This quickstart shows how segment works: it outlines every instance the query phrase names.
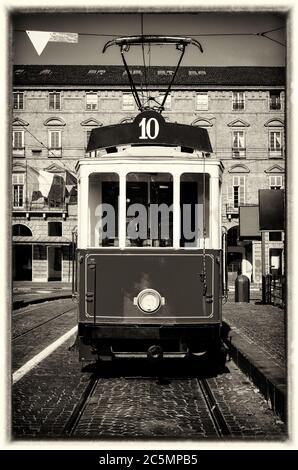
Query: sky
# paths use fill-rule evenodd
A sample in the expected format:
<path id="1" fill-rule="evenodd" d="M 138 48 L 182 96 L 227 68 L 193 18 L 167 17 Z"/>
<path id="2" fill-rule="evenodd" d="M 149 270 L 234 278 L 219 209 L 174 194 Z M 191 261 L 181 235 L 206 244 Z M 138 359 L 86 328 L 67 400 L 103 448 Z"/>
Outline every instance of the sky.
<path id="1" fill-rule="evenodd" d="M 142 20 L 144 34 L 155 34 L 191 36 L 200 41 L 204 50 L 203 55 L 195 46 L 188 46 L 181 65 L 256 66 L 285 66 L 286 47 L 266 38 L 255 35 L 243 36 L 244 33 L 259 33 L 281 27 L 281 30 L 268 33 L 271 38 L 286 43 L 286 17 L 279 13 L 243 12 L 200 12 L 191 14 L 187 13 L 143 13 L 143 19 L 141 14 L 117 13 L 67 13 L 63 12 L 49 13 L 40 9 L 41 13 L 18 13 L 11 17 L 13 33 L 13 60 L 15 64 L 89 64 L 116 65 L 121 63 L 119 47 L 111 47 L 103 54 L 102 49 L 106 41 L 118 36 L 139 35 L 142 31 Z M 81 33 L 78 44 L 70 44 L 50 42 L 39 57 L 25 31 L 27 30 L 71 32 Z M 149 55 L 149 47 L 145 47 L 145 64 L 158 65 L 175 65 L 180 55 L 174 46 L 152 46 Z M 142 48 L 134 46 L 126 56 L 128 63 L 138 65 L 143 63 Z M 205 34 L 225 34 L 218 36 L 196 36 Z M 236 36 L 226 36 L 227 33 L 240 34 Z M 97 33 L 101 36 L 92 36 Z"/>

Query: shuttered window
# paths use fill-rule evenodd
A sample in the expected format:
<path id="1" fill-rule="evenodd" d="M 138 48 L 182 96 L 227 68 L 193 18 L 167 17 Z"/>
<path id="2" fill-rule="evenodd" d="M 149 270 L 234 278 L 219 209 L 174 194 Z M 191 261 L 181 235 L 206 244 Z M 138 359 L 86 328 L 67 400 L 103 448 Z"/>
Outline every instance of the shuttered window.
<path id="1" fill-rule="evenodd" d="M 24 109 L 24 104 L 23 93 L 21 92 L 16 92 L 14 93 L 13 94 L 13 109 L 17 109 L 21 110 Z"/>
<path id="2" fill-rule="evenodd" d="M 269 109 L 272 110 L 280 110 L 281 108 L 281 93 L 278 91 L 270 91 L 269 94 L 270 95 L 269 102 Z"/>
<path id="3" fill-rule="evenodd" d="M 16 149 L 20 149 L 24 148 L 24 131 L 13 131 L 13 148 Z"/>
<path id="4" fill-rule="evenodd" d="M 97 110 L 98 108 L 98 98 L 97 93 L 86 93 L 86 109 L 89 110 Z"/>
<path id="5" fill-rule="evenodd" d="M 245 138 L 244 131 L 234 131 L 233 134 L 233 149 L 244 149 L 245 147 Z"/>
<path id="6" fill-rule="evenodd" d="M 13 195 L 13 207 L 15 208 L 19 208 L 24 206 L 24 185 L 25 177 L 24 173 L 15 173 L 12 175 Z"/>
<path id="7" fill-rule="evenodd" d="M 60 93 L 58 92 L 50 92 L 49 95 L 49 109 L 52 110 L 60 110 L 61 108 L 61 104 Z"/>
<path id="8" fill-rule="evenodd" d="M 242 110 L 244 109 L 245 101 L 245 93 L 243 92 L 233 92 L 232 105 L 232 109 L 235 110 Z"/>
<path id="9" fill-rule="evenodd" d="M 202 93 L 197 93 L 196 96 L 196 110 L 208 110 L 208 93 L 206 92 Z"/>
<path id="10" fill-rule="evenodd" d="M 50 149 L 60 149 L 61 147 L 61 131 L 49 131 L 49 145 Z"/>
<path id="11" fill-rule="evenodd" d="M 269 136 L 269 149 L 275 151 L 280 151 L 282 147 L 281 138 L 281 132 L 279 131 L 270 131 Z"/>
<path id="12" fill-rule="evenodd" d="M 245 135 L 244 131 L 234 131 L 232 137 L 232 154 L 233 158 L 245 158 L 246 156 L 245 139 Z"/>
<path id="13" fill-rule="evenodd" d="M 240 205 L 244 205 L 245 203 L 245 176 L 235 175 L 234 177 L 233 175 L 232 185 L 227 187 L 228 193 L 228 205 L 233 207 L 235 209 L 239 207 Z"/>
<path id="14" fill-rule="evenodd" d="M 281 189 L 283 186 L 283 177 L 280 175 L 270 175 L 269 178 L 269 185 L 270 189 Z"/>
<path id="15" fill-rule="evenodd" d="M 135 108 L 135 102 L 132 94 L 130 93 L 123 93 L 122 100 L 122 109 L 128 111 L 134 110 Z"/>

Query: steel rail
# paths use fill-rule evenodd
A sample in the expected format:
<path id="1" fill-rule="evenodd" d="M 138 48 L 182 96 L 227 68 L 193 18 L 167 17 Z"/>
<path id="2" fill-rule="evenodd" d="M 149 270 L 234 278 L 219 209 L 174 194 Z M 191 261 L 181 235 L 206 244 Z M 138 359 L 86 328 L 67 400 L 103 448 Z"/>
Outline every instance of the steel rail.
<path id="1" fill-rule="evenodd" d="M 210 386 L 207 379 L 197 379 L 199 387 L 206 403 L 212 420 L 219 436 L 231 436 L 232 434 L 230 429 L 226 422 L 226 421 L 214 396 Z"/>
<path id="2" fill-rule="evenodd" d="M 54 320 L 69 312 L 75 308 L 73 305 L 72 307 L 63 312 L 59 314 L 58 314 L 42 323 L 31 328 L 22 333 L 19 334 L 13 337 L 12 336 L 12 341 L 14 341 L 17 339 L 26 335 L 32 331 L 37 329 Z"/>
<path id="3" fill-rule="evenodd" d="M 99 380 L 99 376 L 95 373 L 93 373 L 90 378 L 88 383 L 79 401 L 70 417 L 67 422 L 63 430 L 62 434 L 69 436 L 73 435 L 83 414 L 88 403 L 97 385 Z"/>

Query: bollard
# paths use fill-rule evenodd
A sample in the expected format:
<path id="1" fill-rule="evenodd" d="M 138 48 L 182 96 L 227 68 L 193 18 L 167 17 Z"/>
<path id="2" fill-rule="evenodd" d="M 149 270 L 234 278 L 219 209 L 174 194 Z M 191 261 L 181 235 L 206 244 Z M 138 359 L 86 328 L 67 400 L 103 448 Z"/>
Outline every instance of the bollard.
<path id="1" fill-rule="evenodd" d="M 262 275 L 262 303 L 265 304 L 271 304 L 272 300 L 271 292 L 272 286 L 272 274 Z"/>
<path id="2" fill-rule="evenodd" d="M 235 302 L 244 302 L 249 303 L 250 301 L 250 282 L 248 277 L 244 275 L 240 275 L 239 274 L 235 281 Z"/>

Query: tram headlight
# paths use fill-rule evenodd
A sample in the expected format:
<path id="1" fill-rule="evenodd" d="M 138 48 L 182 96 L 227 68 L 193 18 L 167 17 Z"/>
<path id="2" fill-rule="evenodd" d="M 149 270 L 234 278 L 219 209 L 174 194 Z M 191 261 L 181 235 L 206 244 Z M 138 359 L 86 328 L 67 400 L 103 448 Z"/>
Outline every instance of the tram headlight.
<path id="1" fill-rule="evenodd" d="M 162 297 L 160 295 L 156 290 L 152 289 L 146 289 L 142 291 L 141 291 L 138 296 L 135 303 L 136 303 L 139 308 L 144 312 L 149 314 L 152 313 L 156 312 L 164 302 L 163 301 Z"/>

